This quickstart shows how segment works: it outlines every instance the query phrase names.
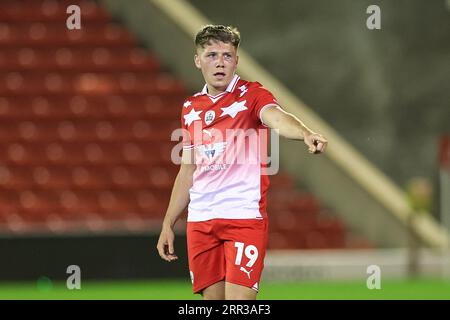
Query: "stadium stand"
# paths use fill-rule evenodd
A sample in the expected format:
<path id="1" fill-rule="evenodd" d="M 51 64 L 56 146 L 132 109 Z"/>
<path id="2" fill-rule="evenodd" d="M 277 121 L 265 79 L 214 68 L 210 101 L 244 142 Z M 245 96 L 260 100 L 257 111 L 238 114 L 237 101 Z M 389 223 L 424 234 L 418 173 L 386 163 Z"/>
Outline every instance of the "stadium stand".
<path id="1" fill-rule="evenodd" d="M 179 126 L 179 109 L 184 97 L 189 94 L 183 84 L 162 67 L 156 56 L 140 47 L 133 35 L 116 23 L 102 7 L 92 1 L 11 0 L 2 2 L 4 8 L 0 12 L 0 144 L 2 151 L 0 155 L 0 226 L 3 231 L 20 233 L 41 230 L 64 232 L 82 228 L 100 232 L 114 225 L 131 230 L 146 221 L 154 221 L 157 228 L 164 214 L 177 168 L 170 160 L 170 153 L 174 143 L 170 141 L 170 133 Z M 281 173 L 271 178 L 271 189 L 268 196 L 268 211 L 271 218 L 269 249 L 305 248 L 310 249 L 358 247 L 371 247 L 370 243 L 362 239 L 352 241 L 345 225 L 320 204 L 313 195 L 297 188 L 289 175 Z M 83 10 L 83 26 L 81 30 L 69 30 L 65 27 L 66 9 L 69 4 L 78 4 Z"/>

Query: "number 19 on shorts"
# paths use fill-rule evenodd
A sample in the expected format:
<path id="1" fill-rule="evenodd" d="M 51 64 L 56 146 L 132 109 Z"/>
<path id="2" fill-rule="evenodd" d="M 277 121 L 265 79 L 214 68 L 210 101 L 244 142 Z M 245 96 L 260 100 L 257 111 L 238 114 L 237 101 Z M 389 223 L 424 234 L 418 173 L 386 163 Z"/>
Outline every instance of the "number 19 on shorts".
<path id="1" fill-rule="evenodd" d="M 247 262 L 246 267 L 252 267 L 256 261 L 258 257 L 258 249 L 253 245 L 249 245 L 245 246 L 245 244 L 241 242 L 235 242 L 235 246 L 237 249 L 235 264 L 236 265 L 241 265 L 243 253 L 249 259 L 248 264 Z"/>

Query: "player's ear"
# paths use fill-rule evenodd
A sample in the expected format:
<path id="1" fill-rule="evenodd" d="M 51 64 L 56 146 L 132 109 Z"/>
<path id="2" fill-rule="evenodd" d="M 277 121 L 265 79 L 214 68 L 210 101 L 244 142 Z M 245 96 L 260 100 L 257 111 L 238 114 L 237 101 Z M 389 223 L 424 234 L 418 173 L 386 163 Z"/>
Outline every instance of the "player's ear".
<path id="1" fill-rule="evenodd" d="M 239 55 L 236 55 L 236 65 L 238 65 L 239 59 Z"/>
<path id="2" fill-rule="evenodd" d="M 201 69 L 200 59 L 198 55 L 199 54 L 195 54 L 194 56 L 194 60 L 195 66 L 199 69 Z"/>

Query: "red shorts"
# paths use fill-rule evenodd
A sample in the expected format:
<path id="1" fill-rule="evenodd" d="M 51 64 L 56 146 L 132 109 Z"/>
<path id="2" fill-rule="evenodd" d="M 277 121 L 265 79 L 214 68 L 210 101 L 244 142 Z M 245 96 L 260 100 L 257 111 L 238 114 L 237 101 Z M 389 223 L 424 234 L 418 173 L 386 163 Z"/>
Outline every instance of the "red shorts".
<path id="1" fill-rule="evenodd" d="M 213 284 L 224 280 L 228 282 L 248 287 L 258 291 L 260 277 L 263 269 L 268 237 L 268 219 L 214 219 L 206 221 L 187 223 L 187 238 L 189 267 L 194 293 L 199 293 Z"/>

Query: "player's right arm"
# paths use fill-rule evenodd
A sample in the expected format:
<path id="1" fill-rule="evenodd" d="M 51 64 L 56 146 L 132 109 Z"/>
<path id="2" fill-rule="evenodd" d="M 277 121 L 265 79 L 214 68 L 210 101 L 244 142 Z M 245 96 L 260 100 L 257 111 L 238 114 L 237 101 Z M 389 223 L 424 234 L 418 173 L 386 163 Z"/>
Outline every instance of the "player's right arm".
<path id="1" fill-rule="evenodd" d="M 193 174 L 196 168 L 193 157 L 193 149 L 188 150 L 184 149 L 182 156 L 181 166 L 174 183 L 167 211 L 163 222 L 161 231 L 157 246 L 157 249 L 161 258 L 169 262 L 177 259 L 174 250 L 174 241 L 175 235 L 173 229 L 176 222 L 185 209 L 189 202 L 189 190 L 192 186 L 193 180 Z"/>

